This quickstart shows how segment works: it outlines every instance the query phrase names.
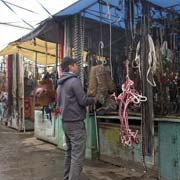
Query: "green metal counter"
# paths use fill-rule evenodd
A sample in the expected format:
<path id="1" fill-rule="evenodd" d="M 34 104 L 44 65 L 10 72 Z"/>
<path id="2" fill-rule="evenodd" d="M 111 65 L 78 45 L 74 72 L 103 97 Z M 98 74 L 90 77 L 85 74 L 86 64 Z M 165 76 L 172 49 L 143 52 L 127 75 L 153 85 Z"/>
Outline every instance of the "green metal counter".
<path id="1" fill-rule="evenodd" d="M 151 156 L 146 156 L 145 161 L 146 159 L 146 165 L 151 168 L 158 170 L 159 174 L 159 180 L 180 180 L 180 117 L 176 116 L 167 116 L 165 117 L 155 117 L 154 120 L 156 122 L 155 137 L 155 143 L 154 154 Z M 109 116 L 97 116 L 99 124 L 99 130 L 100 152 L 100 159 L 109 162 L 120 165 L 121 163 L 132 162 L 136 162 L 141 163 L 141 149 L 140 145 L 134 145 L 130 148 L 122 146 L 119 137 L 119 124 L 101 122 L 102 119 L 106 119 L 110 120 L 119 119 L 118 115 L 111 115 Z M 134 116 L 129 116 L 129 120 L 141 121 L 141 116 Z M 130 127 L 133 128 L 135 127 Z"/>
<path id="2" fill-rule="evenodd" d="M 87 138 L 86 158 L 91 159 L 96 159 L 98 158 L 104 161 L 119 165 L 123 165 L 124 163 L 133 164 L 133 163 L 137 164 L 142 165 L 142 158 L 141 145 L 134 144 L 130 147 L 125 147 L 121 144 L 119 136 L 120 130 L 119 123 L 111 123 L 111 121 L 120 119 L 117 115 L 96 116 L 88 115 L 85 121 L 87 130 Z M 180 180 L 179 176 L 180 174 L 180 118 L 173 116 L 167 117 L 157 117 L 153 120 L 156 122 L 155 135 L 155 141 L 154 152 L 152 156 L 146 156 L 145 160 L 147 167 L 157 170 L 159 170 L 159 177 L 163 180 Z M 65 148 L 65 142 L 62 128 L 61 119 L 59 116 L 58 121 L 58 146 L 61 150 Z M 130 115 L 128 120 L 140 122 L 142 117 Z M 139 129 L 140 131 L 140 126 L 131 126 L 131 128 Z M 97 136 L 96 122 L 98 125 L 98 134 Z M 104 121 L 108 120 L 109 122 Z M 138 136 L 141 138 L 141 135 Z"/>
<path id="3" fill-rule="evenodd" d="M 138 164 L 142 166 L 143 166 L 142 159 L 142 149 L 141 144 L 134 144 L 133 143 L 131 147 L 124 146 L 121 142 L 120 135 L 120 125 L 119 121 L 116 121 L 119 123 L 112 123 L 109 121 L 117 120 L 119 120 L 119 116 L 115 115 L 110 115 L 112 116 L 97 116 L 99 128 L 99 134 L 100 154 L 100 159 L 104 161 L 112 163 L 120 166 L 125 164 L 129 165 L 130 164 Z M 154 152 L 152 156 L 145 156 L 145 158 L 146 166 L 152 169 L 157 169 L 158 157 L 158 142 L 157 131 L 155 134 L 155 139 Z M 139 138 L 141 141 L 141 134 L 140 125 L 130 125 L 130 128 L 135 130 L 139 130 Z M 134 121 L 138 121 L 138 124 L 140 124 L 141 118 L 140 116 L 129 116 L 129 120 Z M 103 119 L 105 122 L 102 122 Z"/>

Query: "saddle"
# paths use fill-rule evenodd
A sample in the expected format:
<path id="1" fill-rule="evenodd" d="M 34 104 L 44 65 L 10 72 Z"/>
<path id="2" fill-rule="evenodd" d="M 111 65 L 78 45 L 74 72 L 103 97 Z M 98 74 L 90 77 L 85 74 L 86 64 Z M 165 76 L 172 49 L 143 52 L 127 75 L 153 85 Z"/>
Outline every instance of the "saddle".
<path id="1" fill-rule="evenodd" d="M 51 80 L 50 79 L 46 79 L 46 80 L 39 81 L 39 85 L 38 86 L 35 90 L 36 104 L 36 105 L 43 106 L 47 106 L 47 105 L 55 100 L 56 92 L 53 87 L 53 84 Z"/>

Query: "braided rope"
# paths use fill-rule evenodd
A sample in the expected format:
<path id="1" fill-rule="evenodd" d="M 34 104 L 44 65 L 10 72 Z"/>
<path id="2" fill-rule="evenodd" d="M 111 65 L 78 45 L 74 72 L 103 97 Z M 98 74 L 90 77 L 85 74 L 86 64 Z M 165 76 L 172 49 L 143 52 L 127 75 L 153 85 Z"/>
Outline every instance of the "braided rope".
<path id="1" fill-rule="evenodd" d="M 152 86 L 155 87 L 156 85 L 153 76 L 151 81 L 149 78 L 150 73 L 152 73 L 152 76 L 156 71 L 158 62 L 157 61 L 156 53 L 154 43 L 151 36 L 148 34 L 149 51 L 148 56 L 148 63 L 149 67 L 147 71 L 146 78 L 147 78 L 147 82 Z M 132 62 L 132 67 L 134 68 L 138 68 L 139 70 L 139 74 L 141 79 L 141 64 L 140 49 L 140 45 L 141 47 L 140 40 L 137 45 L 135 58 Z"/>
<path id="2" fill-rule="evenodd" d="M 121 131 L 120 135 L 121 135 L 121 143 L 127 146 L 131 146 L 133 142 L 137 144 L 139 143 L 138 135 L 138 131 L 137 129 L 134 133 L 129 127 L 128 116 L 128 108 L 129 104 L 134 104 L 138 105 L 142 102 L 146 102 L 148 98 L 137 93 L 134 87 L 134 83 L 129 77 L 129 72 L 128 63 L 129 63 L 127 60 L 126 67 L 127 71 L 126 80 L 122 86 L 122 91 L 123 91 L 117 98 L 114 93 L 113 95 L 115 98 L 119 103 L 119 109 L 120 127 Z"/>

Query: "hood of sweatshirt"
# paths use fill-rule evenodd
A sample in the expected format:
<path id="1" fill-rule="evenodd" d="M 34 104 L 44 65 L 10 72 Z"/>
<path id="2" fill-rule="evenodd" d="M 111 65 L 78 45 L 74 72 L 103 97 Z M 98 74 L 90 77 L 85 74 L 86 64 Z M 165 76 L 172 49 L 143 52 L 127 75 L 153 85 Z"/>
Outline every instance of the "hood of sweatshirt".
<path id="1" fill-rule="evenodd" d="M 69 72 L 64 72 L 61 77 L 58 81 L 58 84 L 61 85 L 62 84 L 67 80 L 71 78 L 77 78 L 77 75 L 73 73 Z"/>

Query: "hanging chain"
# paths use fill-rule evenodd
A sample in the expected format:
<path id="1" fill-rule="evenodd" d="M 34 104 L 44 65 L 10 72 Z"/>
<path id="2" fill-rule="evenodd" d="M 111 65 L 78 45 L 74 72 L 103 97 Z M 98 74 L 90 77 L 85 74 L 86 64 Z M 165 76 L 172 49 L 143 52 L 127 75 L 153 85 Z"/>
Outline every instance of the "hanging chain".
<path id="1" fill-rule="evenodd" d="M 85 32 L 85 20 L 81 15 L 80 20 L 80 44 L 81 50 L 80 51 L 81 55 L 80 53 L 81 57 L 80 70 L 80 76 L 83 86 L 84 84 L 84 69 L 83 65 L 84 61 L 83 63 L 84 58 L 83 60 L 84 54 L 84 46 Z"/>
<path id="2" fill-rule="evenodd" d="M 84 83 L 84 74 L 83 61 L 84 49 L 84 45 L 85 29 L 85 19 L 81 16 L 78 14 L 76 15 L 74 15 L 73 20 L 74 24 L 73 25 L 74 29 L 73 30 L 73 40 L 74 54 L 74 58 L 78 60 L 78 63 L 77 63 L 79 67 L 80 71 L 80 78 L 82 82 L 83 85 Z"/>

